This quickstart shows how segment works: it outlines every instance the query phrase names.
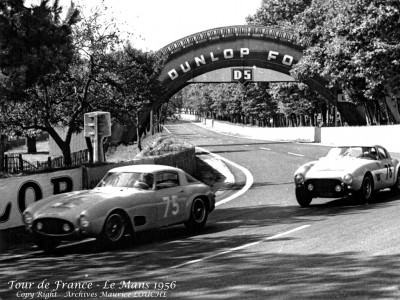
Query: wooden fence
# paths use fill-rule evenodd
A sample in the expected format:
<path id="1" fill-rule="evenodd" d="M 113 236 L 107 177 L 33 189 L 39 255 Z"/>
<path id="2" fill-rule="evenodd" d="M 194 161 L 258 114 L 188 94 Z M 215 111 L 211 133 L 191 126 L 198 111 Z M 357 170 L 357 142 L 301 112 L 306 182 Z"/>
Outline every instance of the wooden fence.
<path id="1" fill-rule="evenodd" d="M 71 154 L 71 165 L 67 166 L 64 161 L 64 157 L 62 156 L 54 158 L 48 157 L 47 161 L 38 162 L 34 163 L 29 162 L 23 159 L 23 154 L 8 154 L 4 155 L 3 165 L 3 169 L 5 173 L 13 174 L 20 173 L 32 173 L 39 172 L 45 170 L 57 169 L 67 167 L 74 167 L 79 166 L 85 163 L 89 162 L 89 154 L 87 149 L 86 149 Z"/>

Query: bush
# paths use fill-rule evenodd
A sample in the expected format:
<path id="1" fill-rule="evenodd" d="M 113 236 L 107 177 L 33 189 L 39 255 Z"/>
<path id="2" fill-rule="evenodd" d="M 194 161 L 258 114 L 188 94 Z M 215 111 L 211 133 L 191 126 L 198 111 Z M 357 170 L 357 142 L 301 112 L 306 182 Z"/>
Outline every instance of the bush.
<path id="1" fill-rule="evenodd" d="M 173 136 L 160 136 L 149 144 L 145 146 L 145 148 L 136 156 L 139 157 L 157 156 L 165 154 L 180 152 L 189 148 L 193 148 L 193 145 Z"/>

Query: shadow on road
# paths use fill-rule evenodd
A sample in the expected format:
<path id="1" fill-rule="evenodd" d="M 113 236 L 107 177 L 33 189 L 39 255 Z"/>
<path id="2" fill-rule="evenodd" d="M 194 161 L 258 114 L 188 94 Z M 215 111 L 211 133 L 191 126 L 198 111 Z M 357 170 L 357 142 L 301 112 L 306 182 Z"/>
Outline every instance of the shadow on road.
<path id="1" fill-rule="evenodd" d="M 0 287 L 0 295 L 5 299 L 15 299 L 15 290 L 8 290 L 7 282 L 15 279 L 39 282 L 44 279 L 50 280 L 77 281 L 87 280 L 103 284 L 105 280 L 122 281 L 176 281 L 178 287 L 168 294 L 170 299 L 347 299 L 394 299 L 399 296 L 398 286 L 400 269 L 400 255 L 373 256 L 362 260 L 354 252 L 339 252 L 330 254 L 260 253 L 251 253 L 240 251 L 196 264 L 175 269 L 167 268 L 185 261 L 213 254 L 239 244 L 255 242 L 260 237 L 248 236 L 231 236 L 227 238 L 212 239 L 200 236 L 193 239 L 177 240 L 161 247 L 157 246 L 150 250 L 144 250 L 139 247 L 129 247 L 113 251 L 97 252 L 84 251 L 79 253 L 73 252 L 74 248 L 66 249 L 54 256 L 46 257 L 39 256 L 10 264 L 1 264 Z M 186 253 L 187 248 L 197 249 L 196 253 Z M 291 239 L 280 239 L 264 243 L 274 243 Z M 214 250 L 203 251 L 204 245 Z"/>

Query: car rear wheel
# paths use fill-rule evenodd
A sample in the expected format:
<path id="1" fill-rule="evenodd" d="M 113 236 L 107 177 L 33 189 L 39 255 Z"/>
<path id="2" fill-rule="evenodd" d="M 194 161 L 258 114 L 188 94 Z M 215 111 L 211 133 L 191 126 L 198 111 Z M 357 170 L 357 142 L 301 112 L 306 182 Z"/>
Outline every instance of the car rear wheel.
<path id="1" fill-rule="evenodd" d="M 195 232 L 200 230 L 205 226 L 208 216 L 208 209 L 207 204 L 203 198 L 198 197 L 193 200 L 191 208 L 190 219 L 186 222 L 185 223 L 186 228 L 191 231 Z"/>
<path id="2" fill-rule="evenodd" d="M 103 226 L 103 229 L 99 238 L 100 242 L 105 242 L 109 244 L 116 244 L 121 241 L 125 233 L 127 226 L 127 222 L 125 216 L 118 212 L 112 212 L 107 218 Z"/>
<path id="3" fill-rule="evenodd" d="M 367 203 L 373 198 L 374 190 L 374 185 L 372 177 L 368 174 L 366 175 L 365 175 L 360 189 L 358 192 L 358 197 L 363 203 Z"/>
<path id="4" fill-rule="evenodd" d="M 298 204 L 302 207 L 308 207 L 310 204 L 312 200 L 312 198 L 307 192 L 304 187 L 296 187 L 296 197 Z"/>

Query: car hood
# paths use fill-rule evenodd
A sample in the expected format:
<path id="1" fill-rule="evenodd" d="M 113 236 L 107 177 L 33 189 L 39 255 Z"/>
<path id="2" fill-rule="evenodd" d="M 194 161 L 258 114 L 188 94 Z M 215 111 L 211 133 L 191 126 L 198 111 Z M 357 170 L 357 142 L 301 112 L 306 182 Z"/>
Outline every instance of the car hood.
<path id="1" fill-rule="evenodd" d="M 35 218 L 42 217 L 59 217 L 68 218 L 68 216 L 73 216 L 77 218 L 81 212 L 90 207 L 106 200 L 127 197 L 139 192 L 137 189 L 131 188 L 96 188 L 91 190 L 87 190 L 65 193 L 52 196 L 34 203 L 33 205 L 29 206 L 27 210 L 33 214 Z"/>
<path id="2" fill-rule="evenodd" d="M 345 174 L 352 173 L 359 168 L 372 164 L 376 163 L 376 162 L 369 160 L 357 158 L 339 158 L 335 159 L 329 158 L 321 158 L 320 160 L 316 161 L 312 167 L 308 171 L 306 175 L 309 177 L 323 176 L 323 175 L 335 177 L 340 176 L 344 176 Z"/>

